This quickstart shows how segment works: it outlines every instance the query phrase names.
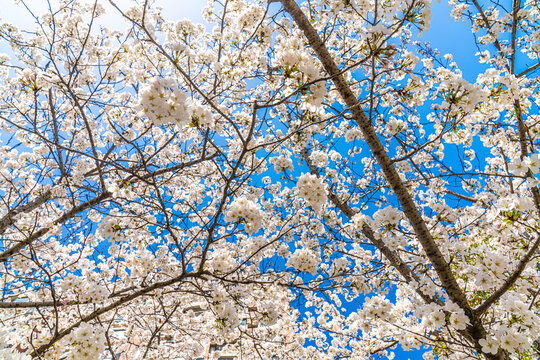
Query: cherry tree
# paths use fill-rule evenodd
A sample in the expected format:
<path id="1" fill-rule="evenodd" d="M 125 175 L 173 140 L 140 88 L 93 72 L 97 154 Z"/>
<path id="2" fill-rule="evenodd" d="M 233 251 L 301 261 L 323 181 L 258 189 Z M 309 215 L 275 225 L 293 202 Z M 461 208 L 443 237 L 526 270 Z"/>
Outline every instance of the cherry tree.
<path id="1" fill-rule="evenodd" d="M 474 82 L 466 81 L 451 54 L 442 55 L 418 35 L 430 28 L 431 0 L 220 1 L 210 1 L 202 12 L 208 26 L 186 20 L 166 21 L 157 3 L 142 1 L 129 9 L 111 1 L 64 0 L 51 4 L 47 14 L 33 14 L 30 4 L 20 3 L 36 21 L 34 29 L 19 29 L 13 24 L 1 24 L 0 37 L 13 53 L 0 57 L 0 156 L 0 249 L 2 292 L 0 303 L 0 356 L 16 359 L 194 359 L 232 354 L 239 359 L 350 359 L 393 358 L 395 349 L 422 349 L 424 359 L 531 359 L 539 357 L 540 253 L 540 209 L 538 141 L 540 130 L 538 79 L 540 43 L 540 6 L 532 0 L 510 2 L 451 0 L 452 18 L 469 23 L 479 50 L 476 56 L 482 67 Z M 126 29 L 108 28 L 102 23 L 105 7 Z"/>

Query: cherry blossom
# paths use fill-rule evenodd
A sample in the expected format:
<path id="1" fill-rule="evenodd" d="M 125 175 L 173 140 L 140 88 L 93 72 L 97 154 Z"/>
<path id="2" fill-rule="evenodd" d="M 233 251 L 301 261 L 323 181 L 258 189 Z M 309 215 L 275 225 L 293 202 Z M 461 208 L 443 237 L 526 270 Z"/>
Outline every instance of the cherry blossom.
<path id="1" fill-rule="evenodd" d="M 187 359 L 241 357 L 247 359 L 349 359 L 396 358 L 396 349 L 415 350 L 426 359 L 527 359 L 537 357 L 539 332 L 540 163 L 538 153 L 540 126 L 539 52 L 539 9 L 536 1 L 492 2 L 451 0 L 449 16 L 469 26 L 476 46 L 469 58 L 481 64 L 467 69 L 457 54 L 440 54 L 436 40 L 430 44 L 418 36 L 430 29 L 434 5 L 428 0 L 341 1 L 247 0 L 209 1 L 203 11 L 204 25 L 168 17 L 156 2 L 120 3 L 53 1 L 45 14 L 35 14 L 24 0 L 18 5 L 33 18 L 29 26 L 0 23 L 0 40 L 9 54 L 0 56 L 0 277 L 2 281 L 0 357 L 11 359 Z"/>

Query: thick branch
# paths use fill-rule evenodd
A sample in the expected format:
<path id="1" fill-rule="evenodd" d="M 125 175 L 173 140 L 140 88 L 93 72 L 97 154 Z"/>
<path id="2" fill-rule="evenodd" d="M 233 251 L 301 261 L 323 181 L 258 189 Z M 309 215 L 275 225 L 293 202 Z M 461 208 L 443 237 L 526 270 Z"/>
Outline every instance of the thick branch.
<path id="1" fill-rule="evenodd" d="M 536 240 L 529 250 L 521 260 L 512 274 L 499 289 L 492 293 L 490 297 L 483 303 L 474 310 L 479 316 L 483 313 L 503 295 L 512 287 L 521 275 L 527 265 L 533 256 L 536 252 L 540 245 L 540 236 L 538 236 Z"/>
<path id="2" fill-rule="evenodd" d="M 439 249 L 427 227 L 410 194 L 393 166 L 392 162 L 377 135 L 371 122 L 363 111 L 360 103 L 343 77 L 328 50 L 311 24 L 294 0 L 280 0 L 285 9 L 292 17 L 307 39 L 310 46 L 314 50 L 326 71 L 332 78 L 336 88 L 361 130 L 366 141 L 400 203 L 403 211 L 409 220 L 422 247 L 438 275 L 439 279 L 449 298 L 464 310 L 471 322 L 466 331 L 473 341 L 476 351 L 482 352 L 479 340 L 486 338 L 486 332 L 481 320 L 472 310 L 464 293 L 459 286 L 450 268 Z M 507 359 L 505 352 L 500 351 L 497 355 L 483 354 L 489 359 Z"/>
<path id="3" fill-rule="evenodd" d="M 364 235 L 381 253 L 400 274 L 408 284 L 413 281 L 420 283 L 420 280 L 417 276 L 405 263 L 396 252 L 391 249 L 381 240 L 377 238 L 369 225 L 364 223 L 361 230 Z M 357 212 L 350 207 L 347 203 L 341 201 L 335 193 L 329 190 L 328 193 L 328 197 L 334 206 L 341 210 L 350 220 Z M 316 166 L 312 162 L 309 156 L 307 149 L 303 149 L 301 155 L 308 166 L 312 174 L 319 176 Z M 418 288 L 414 288 L 417 293 L 426 303 L 430 303 L 434 302 L 442 306 L 442 302 L 437 298 L 431 297 L 423 292 Z"/>
<path id="4" fill-rule="evenodd" d="M 511 73 L 514 74 L 515 68 L 516 45 L 516 34 L 518 18 L 518 14 L 521 6 L 521 0 L 513 0 L 512 22 L 511 39 L 511 50 L 512 48 L 510 67 Z"/>
<path id="5" fill-rule="evenodd" d="M 22 213 L 26 213 L 32 211 L 40 206 L 46 202 L 51 198 L 51 191 L 47 190 L 31 201 L 14 209 L 8 211 L 6 215 L 0 219 L 0 235 L 3 234 L 8 227 L 14 224 L 16 216 Z"/>
<path id="6" fill-rule="evenodd" d="M 360 103 L 343 77 L 329 52 L 315 30 L 294 0 L 281 0 L 283 5 L 287 11 L 293 18 L 298 27 L 302 30 L 310 45 L 316 53 L 326 71 L 332 78 L 337 90 L 351 112 L 353 117 L 362 131 L 364 138 L 378 162 L 386 178 L 397 197 L 417 236 L 419 241 L 437 273 L 442 284 L 451 300 L 464 309 L 470 309 L 467 299 L 457 283 L 449 267 L 429 231 L 407 189 L 402 182 L 389 157 L 384 147 L 380 141 L 370 121 L 362 109 Z"/>
<path id="7" fill-rule="evenodd" d="M 73 208 L 69 211 L 52 222 L 50 227 L 44 227 L 33 233 L 24 240 L 17 243 L 15 245 L 1 253 L 0 254 L 0 262 L 4 262 L 10 257 L 25 247 L 29 245 L 39 238 L 46 234 L 52 226 L 64 223 L 66 221 L 72 218 L 81 212 L 86 210 L 106 199 L 111 196 L 111 192 L 105 191 L 91 200 Z"/>
<path id="8" fill-rule="evenodd" d="M 516 75 L 516 77 L 520 78 L 537 69 L 540 67 L 540 62 L 539 62 L 534 65 L 528 68 Z"/>
<path id="9" fill-rule="evenodd" d="M 5 309 L 27 308 L 49 307 L 52 307 L 56 305 L 61 305 L 63 304 L 59 304 L 54 301 L 50 301 L 30 302 L 17 302 L 13 301 L 11 302 L 0 302 L 0 308 Z"/>

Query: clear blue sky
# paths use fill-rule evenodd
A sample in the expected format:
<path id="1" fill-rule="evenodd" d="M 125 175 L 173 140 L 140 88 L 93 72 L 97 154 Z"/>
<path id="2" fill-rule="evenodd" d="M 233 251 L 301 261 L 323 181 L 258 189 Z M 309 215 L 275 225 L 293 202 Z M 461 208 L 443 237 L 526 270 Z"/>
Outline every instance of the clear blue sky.
<path id="1" fill-rule="evenodd" d="M 430 29 L 424 33 L 424 35 L 416 40 L 430 42 L 432 47 L 438 49 L 442 55 L 449 53 L 453 55 L 456 62 L 463 73 L 463 77 L 470 82 L 474 82 L 478 73 L 483 72 L 484 67 L 479 64 L 475 55 L 478 51 L 474 41 L 474 37 L 468 20 L 463 22 L 456 22 L 450 16 L 451 7 L 444 0 L 440 2 L 434 2 L 432 8 L 432 17 Z"/>

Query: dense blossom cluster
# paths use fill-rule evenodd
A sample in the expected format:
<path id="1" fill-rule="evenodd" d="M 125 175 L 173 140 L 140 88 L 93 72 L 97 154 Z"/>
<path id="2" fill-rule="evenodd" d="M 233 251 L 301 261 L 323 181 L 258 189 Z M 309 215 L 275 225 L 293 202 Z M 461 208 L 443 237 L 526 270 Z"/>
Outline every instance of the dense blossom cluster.
<path id="1" fill-rule="evenodd" d="M 67 359 L 72 360 L 87 360 L 100 358 L 105 349 L 106 339 L 103 330 L 86 323 L 82 323 L 70 334 L 65 338 L 64 342 L 70 349 Z"/>
<path id="2" fill-rule="evenodd" d="M 297 249 L 289 258 L 287 262 L 287 266 L 289 266 L 300 272 L 305 272 L 314 275 L 317 273 L 318 267 L 320 263 L 320 260 L 316 253 L 309 249 L 303 248 L 301 249 Z"/>
<path id="3" fill-rule="evenodd" d="M 187 104 L 187 94 L 178 88 L 178 84 L 172 79 L 153 78 L 150 82 L 141 89 L 139 93 L 139 104 L 141 109 L 142 115 L 148 117 L 149 120 L 156 125 L 168 124 L 172 123 L 182 126 L 190 122 L 190 110 Z"/>
<path id="4" fill-rule="evenodd" d="M 399 222 L 402 216 L 401 211 L 389 206 L 382 209 L 378 210 L 374 213 L 373 218 L 376 224 L 380 226 L 396 226 Z"/>
<path id="5" fill-rule="evenodd" d="M 533 154 L 530 157 L 526 157 L 522 159 L 516 159 L 509 164 L 509 170 L 514 174 L 518 176 L 523 176 L 530 170 L 533 174 L 537 174 L 540 170 L 540 160 L 537 154 Z"/>
<path id="6" fill-rule="evenodd" d="M 13 339 L 10 339 L 10 334 L 4 330 L 0 330 L 0 358 L 7 360 L 31 360 L 30 356 L 26 355 L 27 354 L 22 353 L 15 348 L 16 342 L 13 342 Z"/>
<path id="7" fill-rule="evenodd" d="M 215 314 L 216 319 L 217 323 L 217 327 L 223 330 L 233 329 L 239 325 L 240 321 L 239 317 L 238 312 L 233 303 L 229 299 L 226 294 L 220 291 L 216 291 L 213 295 L 212 300 L 212 308 Z"/>
<path id="8" fill-rule="evenodd" d="M 245 223 L 245 227 L 246 231 L 250 234 L 257 232 L 263 225 L 263 216 L 259 205 L 255 202 L 243 196 L 241 196 L 233 201 L 229 206 L 226 212 L 225 221 L 234 222 L 241 220 Z"/>
<path id="9" fill-rule="evenodd" d="M 31 19 L 35 29 L 0 23 L 0 45 L 11 46 L 10 56 L 0 54 L 0 278 L 3 290 L 0 299 L 0 359 L 194 359 L 207 358 L 352 359 L 395 358 L 395 348 L 419 350 L 425 360 L 504 360 L 537 358 L 540 351 L 540 187 L 540 80 L 540 13 L 537 1 L 450 1 L 451 17 L 470 23 L 478 65 L 460 68 L 462 56 L 443 54 L 416 35 L 430 29 L 431 0 L 210 1 L 203 11 L 206 26 L 189 20 L 169 21 L 156 2 L 139 2 L 128 8 L 110 3 L 111 15 L 126 20 L 126 30 L 110 29 L 102 1 L 51 1 L 48 13 Z"/>
<path id="10" fill-rule="evenodd" d="M 275 67 L 279 68 L 292 79 L 301 84 L 309 82 L 321 76 L 320 72 L 316 65 L 317 64 L 309 53 L 305 52 L 301 43 L 301 35 L 284 37 L 280 36 L 276 39 L 277 43 L 275 50 L 275 56 L 272 63 Z M 309 110 L 316 111 L 318 107 L 322 104 L 324 98 L 327 94 L 327 89 L 324 82 L 320 81 L 308 86 L 306 93 L 303 97 L 304 103 Z"/>
<path id="11" fill-rule="evenodd" d="M 220 249 L 222 250 L 217 250 L 212 253 L 212 257 L 209 261 L 209 266 L 215 271 L 219 273 L 225 273 L 233 270 L 238 264 L 233 254 L 229 251 Z"/>
<path id="12" fill-rule="evenodd" d="M 68 274 L 64 279 L 61 285 L 63 291 L 68 292 L 73 292 L 76 296 L 79 301 L 84 302 L 95 301 L 97 302 L 106 299 L 109 293 L 106 287 L 89 278 L 86 278 L 72 274 Z"/>
<path id="13" fill-rule="evenodd" d="M 296 186 L 299 196 L 305 200 L 316 212 L 320 212 L 322 207 L 327 201 L 327 197 L 325 185 L 321 179 L 317 175 L 306 173 L 301 175 L 298 179 Z"/>
<path id="14" fill-rule="evenodd" d="M 286 171 L 287 170 L 292 171 L 294 170 L 294 166 L 291 158 L 289 153 L 289 157 L 281 156 L 275 157 L 270 160 L 270 161 L 274 166 L 275 171 L 278 173 L 282 171 Z"/>
<path id="15" fill-rule="evenodd" d="M 122 225 L 120 225 L 118 219 L 110 216 L 101 220 L 99 224 L 98 234 L 108 239 L 112 242 L 118 242 L 122 241 L 123 237 L 122 229 Z"/>

